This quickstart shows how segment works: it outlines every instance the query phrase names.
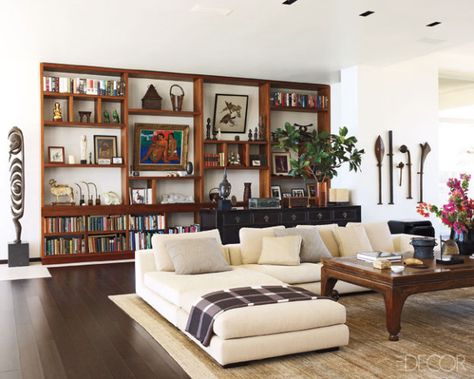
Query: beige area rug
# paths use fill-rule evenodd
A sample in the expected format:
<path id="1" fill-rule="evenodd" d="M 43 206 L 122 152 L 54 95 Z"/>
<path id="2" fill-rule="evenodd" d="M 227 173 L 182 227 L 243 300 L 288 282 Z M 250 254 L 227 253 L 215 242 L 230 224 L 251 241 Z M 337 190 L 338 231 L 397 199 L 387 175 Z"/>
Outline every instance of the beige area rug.
<path id="1" fill-rule="evenodd" d="M 370 293 L 342 297 L 339 302 L 346 306 L 351 338 L 349 345 L 336 351 L 319 353 L 314 352 L 262 360 L 224 369 L 214 361 L 194 343 L 134 294 L 113 296 L 109 298 L 146 330 L 177 362 L 192 378 L 409 378 L 472 378 L 474 373 L 474 288 L 463 289 L 416 295 L 408 298 L 403 315 L 401 340 L 397 342 L 388 341 L 385 326 L 385 317 L 383 299 L 380 294 Z"/>
<path id="2" fill-rule="evenodd" d="M 18 267 L 10 267 L 6 264 L 4 265 L 0 265 L 0 281 L 13 280 L 33 279 L 42 278 L 48 278 L 52 276 L 49 271 L 46 267 L 39 264 L 33 264 L 28 266 Z"/>

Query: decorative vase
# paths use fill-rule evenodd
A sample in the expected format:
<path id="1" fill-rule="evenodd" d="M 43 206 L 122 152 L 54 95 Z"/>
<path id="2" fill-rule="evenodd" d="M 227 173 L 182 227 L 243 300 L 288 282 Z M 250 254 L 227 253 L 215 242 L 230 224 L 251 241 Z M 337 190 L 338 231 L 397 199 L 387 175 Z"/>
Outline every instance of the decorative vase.
<path id="1" fill-rule="evenodd" d="M 244 189 L 243 198 L 244 208 L 248 208 L 249 200 L 252 197 L 251 192 L 251 184 L 253 183 L 247 182 L 245 183 L 244 184 Z"/>
<path id="2" fill-rule="evenodd" d="M 469 255 L 474 254 L 474 231 L 471 229 L 466 232 L 458 233 L 456 233 L 453 229 L 451 232 L 451 236 L 449 237 L 455 240 L 457 244 L 459 249 L 459 253 L 462 255 Z"/>
<path id="3" fill-rule="evenodd" d="M 328 186 L 327 182 L 317 182 L 317 186 L 316 205 L 319 207 L 327 207 L 328 199 Z"/>
<path id="4" fill-rule="evenodd" d="M 434 248 L 437 244 L 437 243 L 434 237 L 413 237 L 410 242 L 414 249 L 414 258 L 423 259 L 434 259 Z"/>
<path id="5" fill-rule="evenodd" d="M 190 175 L 193 173 L 194 166 L 193 168 L 193 163 L 189 161 L 188 163 L 187 161 L 186 168 L 186 172 L 189 176 Z"/>

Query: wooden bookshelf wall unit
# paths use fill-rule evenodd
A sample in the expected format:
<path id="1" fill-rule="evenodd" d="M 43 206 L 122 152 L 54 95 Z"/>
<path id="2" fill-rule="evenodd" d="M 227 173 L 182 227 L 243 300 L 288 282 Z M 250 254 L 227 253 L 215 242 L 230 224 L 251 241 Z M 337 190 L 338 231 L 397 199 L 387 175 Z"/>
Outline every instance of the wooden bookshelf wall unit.
<path id="1" fill-rule="evenodd" d="M 207 175 L 224 166 L 229 170 L 247 170 L 258 175 L 260 191 L 253 196 L 266 197 L 270 196 L 270 187 L 275 178 L 272 174 L 272 156 L 271 131 L 283 125 L 271 125 L 272 114 L 284 112 L 307 112 L 315 115 L 319 130 L 330 130 L 330 103 L 323 108 L 311 109 L 300 106 L 276 106 L 271 100 L 275 91 L 298 92 L 330 97 L 330 87 L 326 85 L 192 74 L 186 74 L 61 64 L 41 63 L 40 68 L 41 84 L 48 77 L 87 78 L 102 80 L 112 80 L 123 83 L 123 91 L 115 94 L 107 93 L 97 94 L 77 93 L 63 84 L 60 92 L 41 86 L 41 211 L 42 262 L 46 264 L 55 263 L 133 258 L 137 233 L 143 233 L 145 240 L 160 227 L 169 227 L 169 215 L 187 213 L 198 223 L 200 210 L 210 206 L 205 188 Z M 130 175 L 130 166 L 133 160 L 133 131 L 135 122 L 141 122 L 144 118 L 150 123 L 182 124 L 183 119 L 188 120 L 192 130 L 192 137 L 189 141 L 193 154 L 187 158 L 194 163 L 194 173 L 189 176 L 159 176 L 167 173 L 141 172 L 139 177 Z M 205 87 L 214 84 L 220 85 L 252 87 L 257 94 L 258 117 L 263 120 L 265 127 L 265 138 L 261 141 L 247 141 L 246 134 L 240 134 L 240 141 L 230 140 L 209 141 L 205 139 L 205 118 L 214 116 L 205 112 Z M 117 136 L 120 154 L 123 158 L 123 163 L 118 165 L 90 164 L 80 164 L 76 153 L 76 164 L 68 164 L 66 151 L 65 163 L 50 163 L 46 153 L 51 141 L 75 130 L 79 133 L 90 131 L 102 135 L 112 134 Z M 121 205 L 97 205 L 93 206 L 65 205 L 51 205 L 48 180 L 54 175 L 59 183 L 74 186 L 67 180 L 77 169 L 81 175 L 88 173 L 95 176 L 110 175 L 116 178 L 117 188 L 109 189 L 121 194 Z M 160 110 L 141 109 L 137 99 L 136 86 L 139 81 L 185 83 L 188 89 L 188 102 L 182 111 L 174 111 L 165 106 Z M 160 203 L 159 190 L 169 183 L 176 183 L 194 195 L 195 203 L 169 204 Z M 151 204 L 130 204 L 129 190 L 144 185 L 151 190 Z M 103 116 L 104 109 L 117 109 L 120 116 L 120 123 L 106 123 Z M 210 166 L 206 158 L 208 152 L 223 153 L 223 166 Z M 52 107 L 55 101 L 60 102 L 63 112 L 63 121 L 52 121 Z M 78 112 L 84 106 L 92 112 L 90 122 L 80 122 Z M 229 165 L 230 152 L 238 152 L 241 159 L 240 165 Z M 78 244 L 80 248 L 71 252 L 62 250 Z M 258 120 L 248 120 L 248 127 L 256 127 Z M 256 155 L 264 158 L 259 166 L 254 163 Z M 81 220 L 80 224 L 71 229 L 71 220 Z M 163 87 L 159 89 L 163 98 L 168 95 Z M 88 150 L 93 151 L 92 141 L 88 140 Z M 97 253 L 96 248 L 103 246 L 106 251 Z M 98 219 L 103 219 L 103 224 L 92 224 Z M 97 242 L 100 237 L 105 240 Z"/>

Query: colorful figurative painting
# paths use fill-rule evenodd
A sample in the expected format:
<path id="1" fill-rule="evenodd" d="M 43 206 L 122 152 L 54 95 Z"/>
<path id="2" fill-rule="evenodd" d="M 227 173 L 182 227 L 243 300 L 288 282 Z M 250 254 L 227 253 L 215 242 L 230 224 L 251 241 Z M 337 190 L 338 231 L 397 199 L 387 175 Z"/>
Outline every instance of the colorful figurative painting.
<path id="1" fill-rule="evenodd" d="M 135 124 L 134 147 L 134 169 L 138 171 L 184 170 L 187 162 L 188 142 L 189 126 L 185 125 L 168 125 L 146 124 Z"/>
<path id="2" fill-rule="evenodd" d="M 216 94 L 215 100 L 214 117 L 214 126 L 216 130 L 219 130 L 223 133 L 245 133 L 246 129 L 246 125 L 248 101 L 249 95 L 238 95 Z"/>

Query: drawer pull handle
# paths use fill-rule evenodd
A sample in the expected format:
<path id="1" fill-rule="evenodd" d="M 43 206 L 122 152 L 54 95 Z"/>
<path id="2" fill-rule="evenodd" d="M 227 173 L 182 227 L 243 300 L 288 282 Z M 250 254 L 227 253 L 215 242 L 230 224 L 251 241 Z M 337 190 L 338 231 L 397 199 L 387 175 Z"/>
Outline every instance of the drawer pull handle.
<path id="1" fill-rule="evenodd" d="M 292 214 L 291 217 L 292 221 L 295 221 L 297 217 L 295 214 Z"/>
<path id="2" fill-rule="evenodd" d="M 343 212 L 342 215 L 344 219 L 346 219 L 348 215 L 347 212 Z"/>
<path id="3" fill-rule="evenodd" d="M 269 217 L 268 215 L 265 215 L 263 218 L 266 224 L 267 223 L 268 223 L 270 218 Z"/>
<path id="4" fill-rule="evenodd" d="M 240 222 L 240 217 L 238 216 L 237 215 L 234 219 L 235 222 L 238 223 Z"/>
<path id="5" fill-rule="evenodd" d="M 321 220 L 323 216 L 322 213 L 319 212 L 317 215 L 317 219 L 320 220 Z"/>

